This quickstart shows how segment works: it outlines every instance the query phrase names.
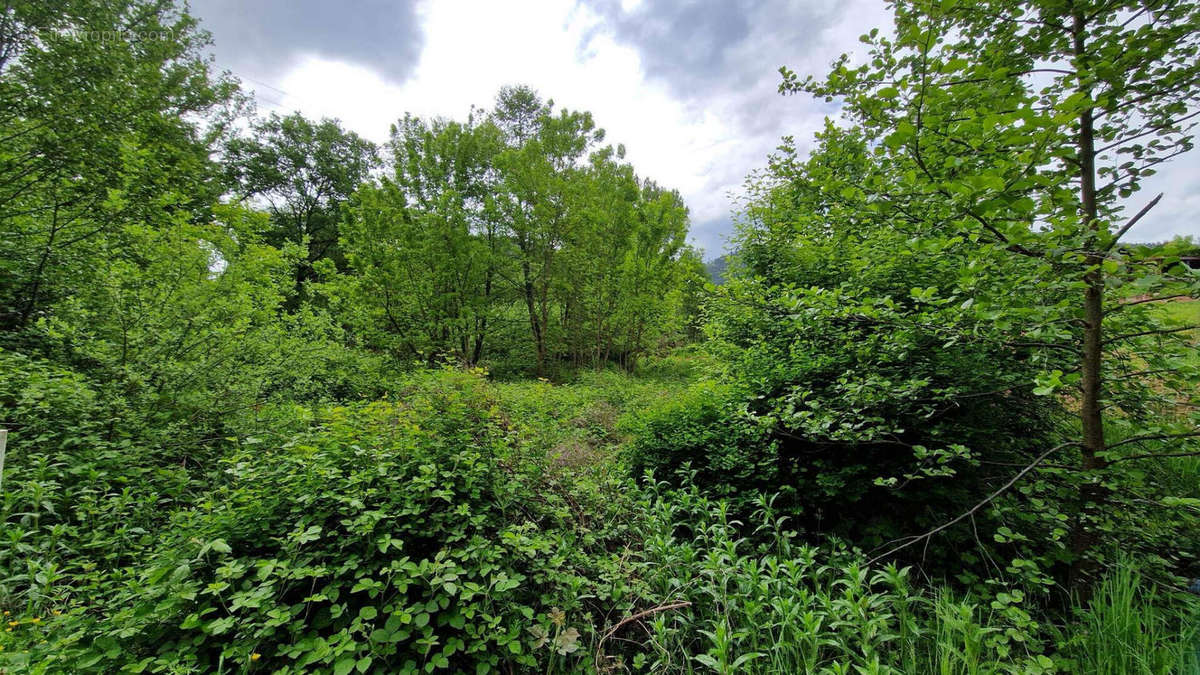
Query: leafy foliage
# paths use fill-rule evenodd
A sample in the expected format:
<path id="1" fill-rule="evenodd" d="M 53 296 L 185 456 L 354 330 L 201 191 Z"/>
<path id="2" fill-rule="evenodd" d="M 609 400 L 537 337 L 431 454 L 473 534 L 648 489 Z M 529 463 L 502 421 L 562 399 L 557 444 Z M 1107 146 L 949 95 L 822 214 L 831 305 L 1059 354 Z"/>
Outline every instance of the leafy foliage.
<path id="1" fill-rule="evenodd" d="M 267 241 L 278 248 L 290 242 L 306 247 L 306 256 L 296 270 L 297 293 L 304 293 L 304 282 L 315 280 L 317 262 L 327 260 L 338 269 L 346 267 L 339 243 L 340 209 L 379 162 L 374 144 L 342 128 L 337 120 L 325 119 L 315 123 L 296 113 L 284 117 L 274 114 L 254 125 L 249 135 L 230 138 L 224 149 L 224 163 L 228 181 L 235 185 L 238 198 L 265 202 L 273 224 L 267 232 Z"/>
<path id="2" fill-rule="evenodd" d="M 459 122 L 406 117 L 394 126 L 390 145 L 394 173 L 375 185 L 364 185 L 352 199 L 342 241 L 351 272 L 327 286 L 331 304 L 372 346 L 427 365 L 445 359 L 469 365 L 486 362 L 503 371 L 530 369 L 541 377 L 561 364 L 598 366 L 614 360 L 632 370 L 642 355 L 684 331 L 685 312 L 699 313 L 699 270 L 695 253 L 683 245 L 688 214 L 678 194 L 638 178 L 623 160 L 624 148 L 598 147 L 604 137 L 588 113 L 554 109 L 526 87 L 502 89 L 492 112 Z"/>
<path id="3" fill-rule="evenodd" d="M 0 672 L 728 672 L 911 673 L 1189 672 L 1195 669 L 1196 602 L 1178 590 L 1183 576 L 1200 576 L 1198 423 L 1194 243 L 1120 244 L 1158 199 L 1127 218 L 1125 201 L 1160 164 L 1189 149 L 1200 74 L 1200 12 L 1195 3 L 1007 1 L 896 4 L 894 31 L 866 35 L 868 61 L 841 60 L 819 81 L 784 71 L 782 90 L 840 99 L 843 108 L 804 157 L 790 137 L 748 183 L 735 248 L 715 290 L 697 252 L 686 244 L 688 214 L 679 194 L 637 174 L 588 112 L 559 109 L 527 87 L 502 88 L 493 107 L 458 121 L 403 116 L 393 128 L 381 173 L 377 147 L 332 121 L 293 115 L 244 120 L 236 81 L 211 73 L 203 31 L 171 0 L 10 2 L 0 20 L 0 235 L 9 246 L 0 262 L 0 422 L 10 435 L 0 462 Z"/>

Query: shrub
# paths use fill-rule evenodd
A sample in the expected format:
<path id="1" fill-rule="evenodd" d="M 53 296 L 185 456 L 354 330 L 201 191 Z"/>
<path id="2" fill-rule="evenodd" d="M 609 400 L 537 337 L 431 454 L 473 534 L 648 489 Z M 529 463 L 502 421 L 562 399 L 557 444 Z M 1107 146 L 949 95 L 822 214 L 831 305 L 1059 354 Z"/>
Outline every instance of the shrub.
<path id="1" fill-rule="evenodd" d="M 118 570 L 132 562 L 154 539 L 152 531 L 163 522 L 173 503 L 191 495 L 198 477 L 167 448 L 151 449 L 143 446 L 125 423 L 123 401 L 102 398 L 90 382 L 74 371 L 22 355 L 0 350 L 0 424 L 10 431 L 0 516 L 0 606 L 38 613 L 92 590 L 72 584 L 102 568 Z"/>
<path id="2" fill-rule="evenodd" d="M 625 455 L 631 470 L 637 476 L 647 471 L 675 485 L 693 484 L 709 489 L 711 494 L 728 497 L 740 503 L 753 498 L 758 491 L 790 490 L 782 484 L 779 459 L 768 429 L 746 412 L 730 389 L 710 384 L 699 384 L 672 398 L 664 400 L 635 416 L 627 425 L 634 436 Z"/>
<path id="3" fill-rule="evenodd" d="M 327 409 L 311 430 L 281 443 L 249 438 L 219 463 L 224 483 L 197 503 L 174 514 L 160 544 L 137 570 L 122 579 L 96 574 L 102 593 L 75 601 L 39 627 L 24 624 L 27 659 L 70 671 L 114 672 L 122 668 L 158 672 L 207 672 L 221 668 L 302 672 L 327 668 L 336 673 L 451 670 L 473 672 L 532 667 L 553 657 L 563 670 L 572 667 L 595 619 L 586 599 L 621 597 L 621 585 L 603 582 L 614 563 L 603 540 L 575 523 L 567 496 L 536 483 L 508 442 L 512 434 L 481 379 L 472 374 L 442 373 L 409 381 L 399 401 Z"/>

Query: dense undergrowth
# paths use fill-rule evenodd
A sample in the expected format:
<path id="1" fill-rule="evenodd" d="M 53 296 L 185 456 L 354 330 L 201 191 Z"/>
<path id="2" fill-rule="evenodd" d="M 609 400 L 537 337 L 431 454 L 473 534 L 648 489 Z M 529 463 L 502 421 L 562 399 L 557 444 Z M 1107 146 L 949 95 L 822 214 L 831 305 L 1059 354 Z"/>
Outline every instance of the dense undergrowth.
<path id="1" fill-rule="evenodd" d="M 5 552 L 0 558 L 6 619 L 0 663 L 13 672 L 413 672 L 417 671 L 947 673 L 1020 672 L 1186 672 L 1196 636 L 1186 605 L 1163 603 L 1137 574 L 1123 567 L 1104 583 L 1088 609 L 1068 609 L 1059 623 L 1034 616 L 1030 598 L 1016 585 L 987 600 L 916 581 L 914 568 L 865 564 L 861 553 L 845 545 L 818 546 L 801 539 L 774 497 L 761 493 L 734 501 L 631 476 L 621 455 L 649 409 L 674 411 L 689 380 L 679 357 L 664 371 L 637 378 L 615 372 L 582 374 L 575 383 L 489 383 L 482 372 L 432 371 L 397 379 L 387 400 L 309 408 L 286 434 L 231 436 L 218 444 L 201 472 L 169 461 L 150 468 L 120 461 L 131 447 L 120 441 L 66 465 L 34 449 L 70 443 L 77 430 L 53 428 L 74 405 L 83 416 L 94 402 L 81 382 L 47 369 L 15 387 L 37 444 L 14 443 L 3 513 Z M 746 499 L 753 504 L 742 521 L 733 513 Z"/>
<path id="2" fill-rule="evenodd" d="M 746 183 L 719 286 L 706 280 L 682 195 L 639 174 L 586 111 L 563 110 L 526 85 L 509 87 L 459 121 L 402 115 L 381 147 L 329 120 L 253 115 L 235 77 L 213 70 L 206 35 L 181 1 L 67 0 L 6 3 L 0 26 L 0 425 L 9 433 L 0 464 L 0 673 L 689 673 L 1190 675 L 1200 672 L 1200 325 L 1200 249 L 1188 238 L 1144 246 L 1120 241 L 1160 199 L 1128 215 L 1142 180 L 1193 144 L 1188 125 L 1200 103 L 1200 3 L 1109 0 L 892 3 L 893 29 L 862 36 L 868 60 L 841 59 L 819 80 L 782 69 L 781 92 L 817 95 L 838 111 L 808 145 L 789 136 Z"/>

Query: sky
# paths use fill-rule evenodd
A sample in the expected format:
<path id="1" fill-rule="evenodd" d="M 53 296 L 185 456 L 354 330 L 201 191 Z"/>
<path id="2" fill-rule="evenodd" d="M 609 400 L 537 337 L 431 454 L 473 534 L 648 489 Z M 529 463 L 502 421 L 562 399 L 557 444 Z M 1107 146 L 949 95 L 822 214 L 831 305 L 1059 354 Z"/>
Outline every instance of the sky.
<path id="1" fill-rule="evenodd" d="M 610 144 L 623 143 L 638 174 L 680 191 L 691 212 L 691 239 L 711 258 L 724 253 L 742 183 L 750 172 L 765 165 L 767 157 L 785 135 L 793 136 L 802 151 L 836 106 L 802 96 L 780 96 L 778 67 L 785 65 L 801 75 L 822 74 L 839 54 L 859 47 L 858 36 L 890 22 L 882 0 L 525 0 L 518 3 L 454 0 L 191 0 L 192 11 L 213 35 L 216 66 L 231 71 L 256 98 L 259 113 L 300 111 L 309 117 L 336 117 L 348 128 L 376 142 L 386 142 L 390 125 L 406 113 L 464 119 L 472 106 L 489 108 L 502 85 L 527 84 L 561 108 L 591 111 Z M 1147 182 L 1140 199 L 1162 191 L 1165 198 L 1128 236 L 1133 241 L 1159 241 L 1178 234 L 1200 235 L 1200 149 L 1169 166 Z"/>

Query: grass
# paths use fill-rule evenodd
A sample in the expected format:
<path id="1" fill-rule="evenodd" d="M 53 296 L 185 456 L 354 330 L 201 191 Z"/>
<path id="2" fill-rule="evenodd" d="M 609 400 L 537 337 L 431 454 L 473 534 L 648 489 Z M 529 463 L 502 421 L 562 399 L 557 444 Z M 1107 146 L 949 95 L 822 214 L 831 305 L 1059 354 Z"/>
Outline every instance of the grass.
<path id="1" fill-rule="evenodd" d="M 1178 300 L 1159 304 L 1159 310 L 1167 322 L 1181 326 L 1200 326 L 1200 300 Z M 1184 334 L 1189 335 L 1191 343 L 1198 347 L 1186 359 L 1192 365 L 1200 365 L 1200 328 L 1192 332 Z"/>
<path id="2" fill-rule="evenodd" d="M 1162 311 L 1170 321 L 1183 325 L 1187 324 L 1191 324 L 1195 325 L 1200 324 L 1200 301 L 1180 301 L 1166 302 L 1160 305 Z"/>
<path id="3" fill-rule="evenodd" d="M 641 409 L 660 399 L 673 397 L 686 388 L 689 378 L 675 373 L 665 374 L 656 372 L 635 376 L 612 370 L 602 371 L 582 371 L 570 382 L 561 384 L 548 381 L 528 380 L 493 383 L 495 394 L 505 414 L 518 421 L 526 444 L 545 452 L 550 465 L 565 470 L 583 470 L 603 472 L 622 472 L 616 459 L 617 450 L 626 440 L 623 421 L 627 413 Z"/>
<path id="4" fill-rule="evenodd" d="M 1076 634 L 1066 641 L 1066 652 L 1075 672 L 1097 675 L 1164 675 L 1169 673 L 1192 674 L 1200 672 L 1200 625 L 1196 624 L 1200 617 L 1195 606 L 1175 610 L 1167 609 L 1157 596 L 1155 589 L 1145 584 L 1138 573 L 1127 564 L 1115 568 L 1098 587 L 1087 610 L 1077 610 L 1079 621 L 1072 627 Z"/>

